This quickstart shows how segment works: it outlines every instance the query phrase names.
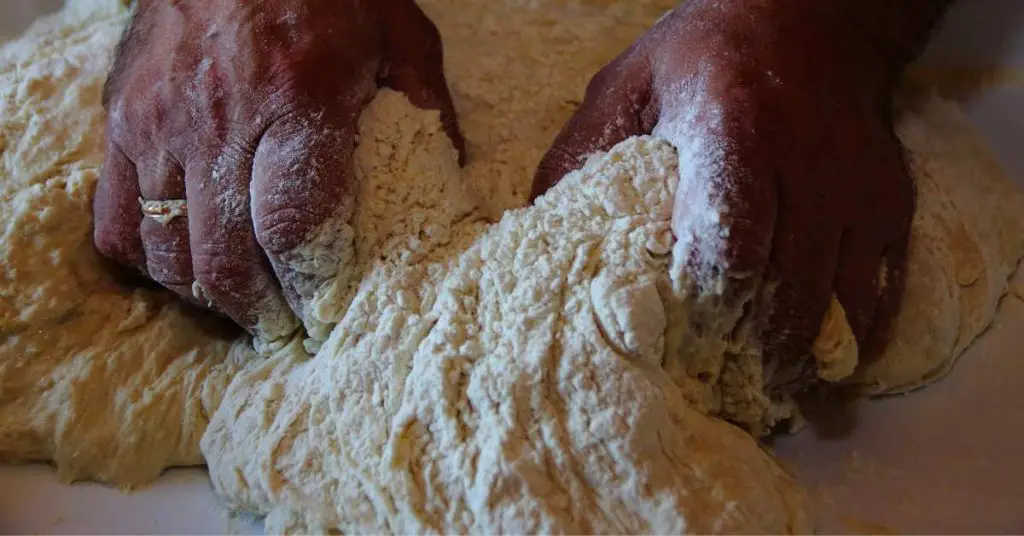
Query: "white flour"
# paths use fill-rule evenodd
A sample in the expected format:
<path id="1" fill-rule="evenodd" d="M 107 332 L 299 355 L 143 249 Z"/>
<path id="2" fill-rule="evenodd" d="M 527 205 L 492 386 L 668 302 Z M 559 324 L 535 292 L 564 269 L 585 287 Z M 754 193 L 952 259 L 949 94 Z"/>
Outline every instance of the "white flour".
<path id="1" fill-rule="evenodd" d="M 383 91 L 362 117 L 356 163 L 362 190 L 351 229 L 325 230 L 325 240 L 352 240 L 334 284 L 315 289 L 309 313 L 329 335 L 311 359 L 298 339 L 263 360 L 246 343 L 217 334 L 164 294 L 123 288 L 103 270 L 90 244 L 89 206 L 102 154 L 99 91 L 123 18 L 113 1 L 74 1 L 66 12 L 0 50 L 0 216 L 5 277 L 0 284 L 0 461 L 55 460 L 63 479 L 90 478 L 127 486 L 149 483 L 165 466 L 208 463 L 215 488 L 229 507 L 267 514 L 270 531 L 417 532 L 789 532 L 809 529 L 804 497 L 790 477 L 746 433 L 707 414 L 725 414 L 756 429 L 785 416 L 785 402 L 765 399 L 759 356 L 740 341 L 711 341 L 734 355 L 697 354 L 683 329 L 690 307 L 674 266 L 670 202 L 679 178 L 677 152 L 656 138 L 630 139 L 570 176 L 533 208 L 510 211 L 494 226 L 483 221 L 523 202 L 535 164 L 579 97 L 589 75 L 641 32 L 670 2 L 600 2 L 611 7 L 514 1 L 440 0 L 423 2 L 446 38 L 449 76 L 469 145 L 470 165 L 461 173 L 435 113 L 415 110 L 399 94 Z M 989 323 L 1024 244 L 1023 202 L 952 105 L 933 100 L 900 122 L 921 191 L 906 308 L 893 350 L 860 377 L 872 390 L 903 386 L 935 377 Z M 848 331 L 835 308 L 816 349 L 821 377 L 842 379 L 852 367 Z M 329 262 L 306 254 L 311 273 L 331 275 Z"/>
<path id="2" fill-rule="evenodd" d="M 300 363 L 291 348 L 233 382 L 202 443 L 216 489 L 236 508 L 269 513 L 270 530 L 416 533 L 429 532 L 546 533 L 781 531 L 800 529 L 803 498 L 783 471 L 741 431 L 689 408 L 660 367 L 666 323 L 659 287 L 667 282 L 667 234 L 677 170 L 674 150 L 652 139 L 633 139 L 579 173 L 532 209 L 508 212 L 499 224 L 490 228 L 461 207 L 460 174 L 436 113 L 417 112 L 403 97 L 385 91 L 363 115 L 358 169 L 364 188 L 355 224 L 361 232 L 356 258 L 365 259 L 355 292 L 328 304 L 346 303 L 340 322 L 315 358 Z"/>

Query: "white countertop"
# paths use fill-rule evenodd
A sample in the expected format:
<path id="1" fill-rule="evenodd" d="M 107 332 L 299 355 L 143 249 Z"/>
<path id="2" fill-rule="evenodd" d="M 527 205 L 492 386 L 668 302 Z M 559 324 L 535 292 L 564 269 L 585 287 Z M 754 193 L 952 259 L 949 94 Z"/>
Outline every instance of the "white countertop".
<path id="1" fill-rule="evenodd" d="M 860 409 L 857 425 L 848 436 L 837 440 L 818 437 L 812 429 L 777 441 L 778 455 L 796 468 L 809 488 L 818 492 L 827 532 L 884 532 L 886 528 L 908 533 L 1024 533 L 1024 378 L 1024 302 L 1007 299 L 994 326 L 963 357 L 953 374 L 941 383 L 912 395 L 868 402 Z M 0 533 L 181 533 L 196 534 L 260 532 L 260 524 L 245 520 L 230 520 L 217 503 L 204 472 L 198 469 L 171 471 L 148 489 L 127 495 L 95 484 L 60 485 L 47 466 L 0 467 Z M 1024 0 L 961 0 L 926 54 L 929 64 L 958 67 L 1003 65 L 1024 68 Z M 994 89 L 965 103 L 966 111 L 1018 182 L 1024 185 L 1024 87 Z M 56 2 L 5 0 L 0 6 L 0 34 L 18 31 L 10 24 L 28 22 L 26 5 L 44 5 Z"/>

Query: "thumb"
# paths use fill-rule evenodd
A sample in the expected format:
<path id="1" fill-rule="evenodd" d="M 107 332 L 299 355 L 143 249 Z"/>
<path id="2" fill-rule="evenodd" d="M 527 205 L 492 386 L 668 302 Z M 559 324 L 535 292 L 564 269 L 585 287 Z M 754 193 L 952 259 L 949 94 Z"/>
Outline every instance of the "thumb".
<path id="1" fill-rule="evenodd" d="M 653 121 L 647 119 L 656 115 L 651 105 L 650 72 L 645 62 L 631 59 L 628 52 L 598 72 L 589 82 L 582 105 L 564 126 L 541 161 L 535 175 L 530 196 L 531 202 L 543 194 L 561 180 L 564 175 L 582 167 L 588 156 L 596 152 L 607 151 L 620 142 L 632 136 L 649 132 Z"/>
<path id="2" fill-rule="evenodd" d="M 384 8 L 384 35 L 383 44 L 384 56 L 379 77 L 380 84 L 406 94 L 412 104 L 422 109 L 439 110 L 444 128 L 454 146 L 459 152 L 460 166 L 465 161 L 465 143 L 459 127 L 451 95 L 445 79 L 443 67 L 443 47 L 440 35 L 436 27 L 414 1 L 388 3 Z"/>

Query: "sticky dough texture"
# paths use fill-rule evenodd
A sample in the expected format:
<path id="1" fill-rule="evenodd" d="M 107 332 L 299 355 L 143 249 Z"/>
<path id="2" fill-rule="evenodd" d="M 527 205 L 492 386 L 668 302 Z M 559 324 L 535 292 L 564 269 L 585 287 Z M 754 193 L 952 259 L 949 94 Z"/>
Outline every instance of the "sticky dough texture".
<path id="1" fill-rule="evenodd" d="M 665 291 L 668 257 L 649 251 L 667 231 L 678 170 L 674 150 L 652 138 L 632 139 L 565 180 L 564 185 L 529 209 L 510 211 L 494 227 L 454 210 L 441 216 L 451 197 L 426 192 L 458 192 L 449 141 L 442 135 L 436 114 L 416 111 L 398 94 L 384 92 L 364 114 L 360 136 L 382 143 L 360 145 L 359 154 L 363 207 L 402 206 L 413 216 L 388 219 L 400 232 L 377 226 L 373 264 L 361 275 L 355 295 L 331 336 L 313 360 L 289 365 L 290 353 L 277 357 L 284 369 L 239 375 L 202 441 L 215 487 L 239 508 L 270 513 L 268 523 L 277 530 L 422 532 L 575 533 L 767 530 L 786 532 L 804 527 L 803 497 L 791 479 L 743 431 L 692 409 L 660 367 L 666 320 L 660 292 Z M 417 176 L 425 195 L 415 197 L 415 209 L 396 191 Z"/>

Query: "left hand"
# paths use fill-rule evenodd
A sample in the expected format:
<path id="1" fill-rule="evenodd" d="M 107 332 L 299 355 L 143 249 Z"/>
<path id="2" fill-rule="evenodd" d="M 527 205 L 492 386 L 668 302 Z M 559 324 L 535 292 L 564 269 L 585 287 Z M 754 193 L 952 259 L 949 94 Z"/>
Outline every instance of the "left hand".
<path id="1" fill-rule="evenodd" d="M 141 0 L 118 51 L 105 90 L 107 152 L 94 203 L 94 241 L 100 253 L 172 290 L 185 300 L 221 313 L 263 340 L 283 339 L 297 328 L 296 316 L 310 325 L 309 303 L 318 287 L 335 275 L 347 242 L 341 227 L 351 220 L 359 191 L 352 163 L 360 114 L 381 85 L 403 92 L 417 107 L 440 110 L 445 128 L 461 155 L 463 143 L 443 73 L 441 38 L 436 28 L 413 0 L 218 0 L 189 1 Z M 173 214 L 161 222 L 161 212 Z"/>

